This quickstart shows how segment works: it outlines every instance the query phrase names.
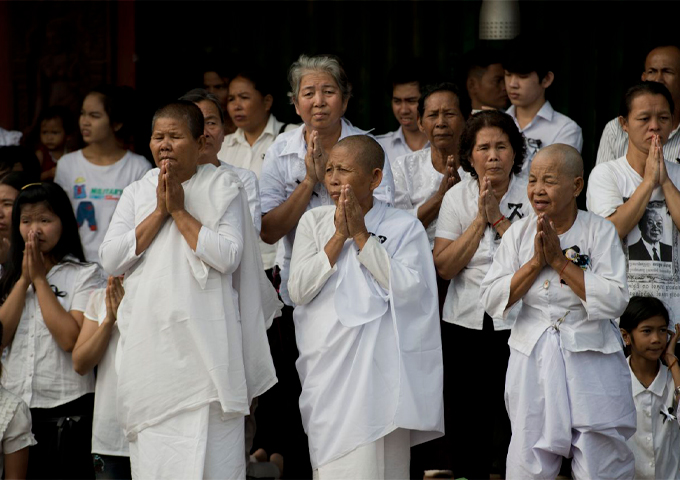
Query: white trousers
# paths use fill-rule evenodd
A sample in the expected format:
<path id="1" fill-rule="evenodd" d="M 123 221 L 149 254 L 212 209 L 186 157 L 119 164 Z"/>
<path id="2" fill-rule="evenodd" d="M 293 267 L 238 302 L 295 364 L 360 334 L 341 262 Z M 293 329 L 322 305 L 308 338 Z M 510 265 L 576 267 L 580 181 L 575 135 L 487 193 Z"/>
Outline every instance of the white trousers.
<path id="1" fill-rule="evenodd" d="M 542 335 L 529 358 L 512 348 L 506 379 L 505 400 L 512 427 L 512 435 L 507 458 L 506 479 L 554 479 L 559 473 L 562 457 L 573 457 L 572 470 L 575 479 L 632 479 L 634 475 L 634 456 L 625 441 L 634 434 L 636 427 L 636 413 L 633 401 L 630 376 L 623 352 L 608 354 L 593 351 L 572 352 L 561 349 L 560 333 L 551 328 Z"/>
<path id="2" fill-rule="evenodd" d="M 194 411 L 183 412 L 159 424 L 146 428 L 139 433 L 136 441 L 130 443 L 130 454 L 132 477 L 139 480 L 158 479 L 198 480 L 205 479 L 245 479 L 244 436 L 244 418 L 240 417 L 223 420 L 220 405 L 215 402 Z"/>
<path id="3" fill-rule="evenodd" d="M 313 475 L 314 480 L 402 480 L 410 478 L 410 430 L 398 429 L 374 442 L 359 447 L 349 453 L 314 470 Z"/>

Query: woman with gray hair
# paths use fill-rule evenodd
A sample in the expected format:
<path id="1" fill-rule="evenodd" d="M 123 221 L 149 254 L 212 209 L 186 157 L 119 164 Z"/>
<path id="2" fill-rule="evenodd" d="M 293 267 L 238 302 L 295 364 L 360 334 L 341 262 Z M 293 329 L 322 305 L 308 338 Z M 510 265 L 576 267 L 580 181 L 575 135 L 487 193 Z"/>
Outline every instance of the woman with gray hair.
<path id="1" fill-rule="evenodd" d="M 311 477 L 311 468 L 298 405 L 301 388 L 295 365 L 298 354 L 292 317 L 293 303 L 289 297 L 287 285 L 293 244 L 298 221 L 307 210 L 324 205 L 335 205 L 323 183 L 329 151 L 340 139 L 353 135 L 362 135 L 368 132 L 355 127 L 343 117 L 353 90 L 339 58 L 329 55 L 301 55 L 289 70 L 290 91 L 289 97 L 303 123 L 299 128 L 280 134 L 267 151 L 260 178 L 261 203 L 263 215 L 261 237 L 265 242 L 272 244 L 283 238 L 284 258 L 281 267 L 280 293 L 285 305 L 282 317 L 276 320 L 277 344 L 271 345 L 279 383 L 269 394 L 280 408 L 279 418 L 286 423 L 279 430 L 286 432 L 286 440 L 281 444 L 286 464 L 286 476 L 290 478 Z M 374 192 L 375 198 L 391 205 L 393 201 L 393 181 L 389 163 L 385 161 L 382 182 Z"/>

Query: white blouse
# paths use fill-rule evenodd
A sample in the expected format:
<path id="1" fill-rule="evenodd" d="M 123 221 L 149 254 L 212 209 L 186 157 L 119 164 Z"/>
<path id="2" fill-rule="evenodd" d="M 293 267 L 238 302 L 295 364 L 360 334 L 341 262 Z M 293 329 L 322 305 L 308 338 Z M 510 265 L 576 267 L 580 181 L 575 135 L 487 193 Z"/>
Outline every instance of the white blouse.
<path id="1" fill-rule="evenodd" d="M 432 163 L 431 147 L 430 147 L 396 158 L 392 163 L 392 167 L 395 185 L 394 206 L 407 211 L 417 217 L 418 209 L 434 195 L 438 189 L 444 175 L 435 169 Z M 430 223 L 426 229 L 431 249 L 433 248 L 435 235 L 437 227 L 437 218 Z M 458 173 L 462 180 L 471 176 L 459 166 Z"/>
<path id="2" fill-rule="evenodd" d="M 21 397 L 30 408 L 51 408 L 68 403 L 88 393 L 94 392 L 94 378 L 92 373 L 82 376 L 75 372 L 72 361 L 71 353 L 61 349 L 47 327 L 42 316 L 37 296 L 32 286 L 28 287 L 24 309 L 12 342 L 7 348 L 7 356 L 3 363 L 2 386 Z M 72 257 L 68 257 L 47 272 L 47 279 L 63 308 L 67 311 L 85 311 L 90 294 L 93 290 L 102 286 L 104 277 L 98 264 L 82 264 Z"/>
<path id="3" fill-rule="evenodd" d="M 443 310 L 443 321 L 480 331 L 483 327 L 484 309 L 479 301 L 481 283 L 490 267 L 495 253 L 502 239 L 490 224 L 487 224 L 483 237 L 470 261 L 450 282 Z M 445 196 L 441 206 L 438 225 L 436 231 L 436 237 L 452 240 L 458 239 L 474 221 L 478 213 L 479 185 L 477 179 L 471 177 L 450 188 Z M 527 195 L 527 183 L 525 179 L 513 175 L 507 191 L 499 203 L 501 213 L 512 222 L 517 221 L 531 214 L 532 210 Z M 513 308 L 506 320 L 494 318 L 494 330 L 506 330 L 512 327 L 519 308 Z"/>

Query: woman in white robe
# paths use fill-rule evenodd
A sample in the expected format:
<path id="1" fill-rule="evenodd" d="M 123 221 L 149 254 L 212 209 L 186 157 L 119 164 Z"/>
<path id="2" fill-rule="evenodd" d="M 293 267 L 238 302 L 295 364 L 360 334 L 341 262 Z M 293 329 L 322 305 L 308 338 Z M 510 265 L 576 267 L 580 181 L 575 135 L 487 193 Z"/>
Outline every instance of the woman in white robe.
<path id="1" fill-rule="evenodd" d="M 620 334 L 614 320 L 624 311 L 628 301 L 625 260 L 615 227 L 603 218 L 577 209 L 576 199 L 584 187 L 582 158 L 575 148 L 555 143 L 541 150 L 532 161 L 529 177 L 528 196 L 535 213 L 515 223 L 504 235 L 491 267 L 481 285 L 481 302 L 491 318 L 507 318 L 511 307 L 521 299 L 521 307 L 511 333 L 509 343 L 511 351 L 506 381 L 505 400 L 512 427 L 512 437 L 508 453 L 506 478 L 556 478 L 563 457 L 573 457 L 572 470 L 575 479 L 609 478 L 630 479 L 634 474 L 634 458 L 625 441 L 635 432 L 636 419 L 628 370 L 623 353 Z"/>
<path id="2" fill-rule="evenodd" d="M 294 247 L 289 284 L 292 297 L 298 306 L 294 313 L 297 343 L 301 355 L 296 363 L 302 385 L 300 405 L 305 430 L 309 438 L 310 457 L 317 478 L 409 478 L 409 447 L 440 436 L 443 432 L 442 365 L 435 272 L 431 261 L 422 261 L 429 256 L 429 245 L 424 229 L 416 218 L 373 198 L 373 190 L 381 183 L 384 154 L 378 142 L 361 134 L 341 140 L 331 152 L 325 175 L 326 187 L 338 207 L 326 206 L 311 210 L 301 218 Z"/>
<path id="3" fill-rule="evenodd" d="M 117 313 L 121 339 L 116 357 L 118 376 L 118 413 L 129 441 L 133 478 L 245 478 L 243 415 L 248 413 L 250 400 L 272 386 L 276 381 L 266 339 L 265 322 L 271 320 L 278 303 L 273 289 L 264 276 L 260 255 L 256 248 L 256 234 L 248 213 L 246 196 L 238 178 L 228 170 L 210 165 L 196 166 L 205 142 L 202 111 L 191 102 L 177 101 L 159 110 L 154 117 L 150 148 L 159 167 L 124 191 L 100 253 L 106 269 L 114 275 L 125 273 L 125 295 Z"/>

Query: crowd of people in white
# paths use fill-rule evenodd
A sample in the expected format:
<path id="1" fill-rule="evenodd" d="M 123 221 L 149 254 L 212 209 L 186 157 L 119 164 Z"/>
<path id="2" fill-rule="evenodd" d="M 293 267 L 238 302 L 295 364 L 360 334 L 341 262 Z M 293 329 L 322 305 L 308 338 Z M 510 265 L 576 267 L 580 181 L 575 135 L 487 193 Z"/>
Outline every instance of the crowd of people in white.
<path id="1" fill-rule="evenodd" d="M 151 121 L 151 162 L 128 149 L 128 116 L 120 87 L 98 87 L 84 98 L 78 124 L 84 148 L 67 152 L 68 118 L 63 109 L 51 108 L 42 114 L 36 158 L 23 147 L 0 147 L 0 334 L 3 350 L 0 395 L 0 462 L 6 478 L 247 478 L 386 479 L 422 478 L 424 469 L 446 478 L 556 478 L 568 458 L 574 479 L 680 479 L 680 366 L 675 352 L 680 335 L 680 135 L 680 47 L 662 44 L 648 52 L 640 82 L 627 89 L 621 114 L 606 125 L 599 145 L 597 164 L 585 182 L 582 128 L 552 107 L 545 94 L 556 77 L 547 55 L 527 56 L 520 37 L 503 57 L 477 49 L 467 56 L 465 85 L 422 76 L 422 70 L 403 65 L 392 72 L 392 107 L 399 129 L 376 137 L 344 118 L 353 88 L 338 57 L 301 55 L 289 68 L 290 100 L 302 123 L 285 125 L 272 115 L 271 79 L 257 68 L 243 68 L 228 78 L 206 71 L 204 85 L 159 108 Z M 588 210 L 579 210 L 576 199 L 584 192 Z"/>

